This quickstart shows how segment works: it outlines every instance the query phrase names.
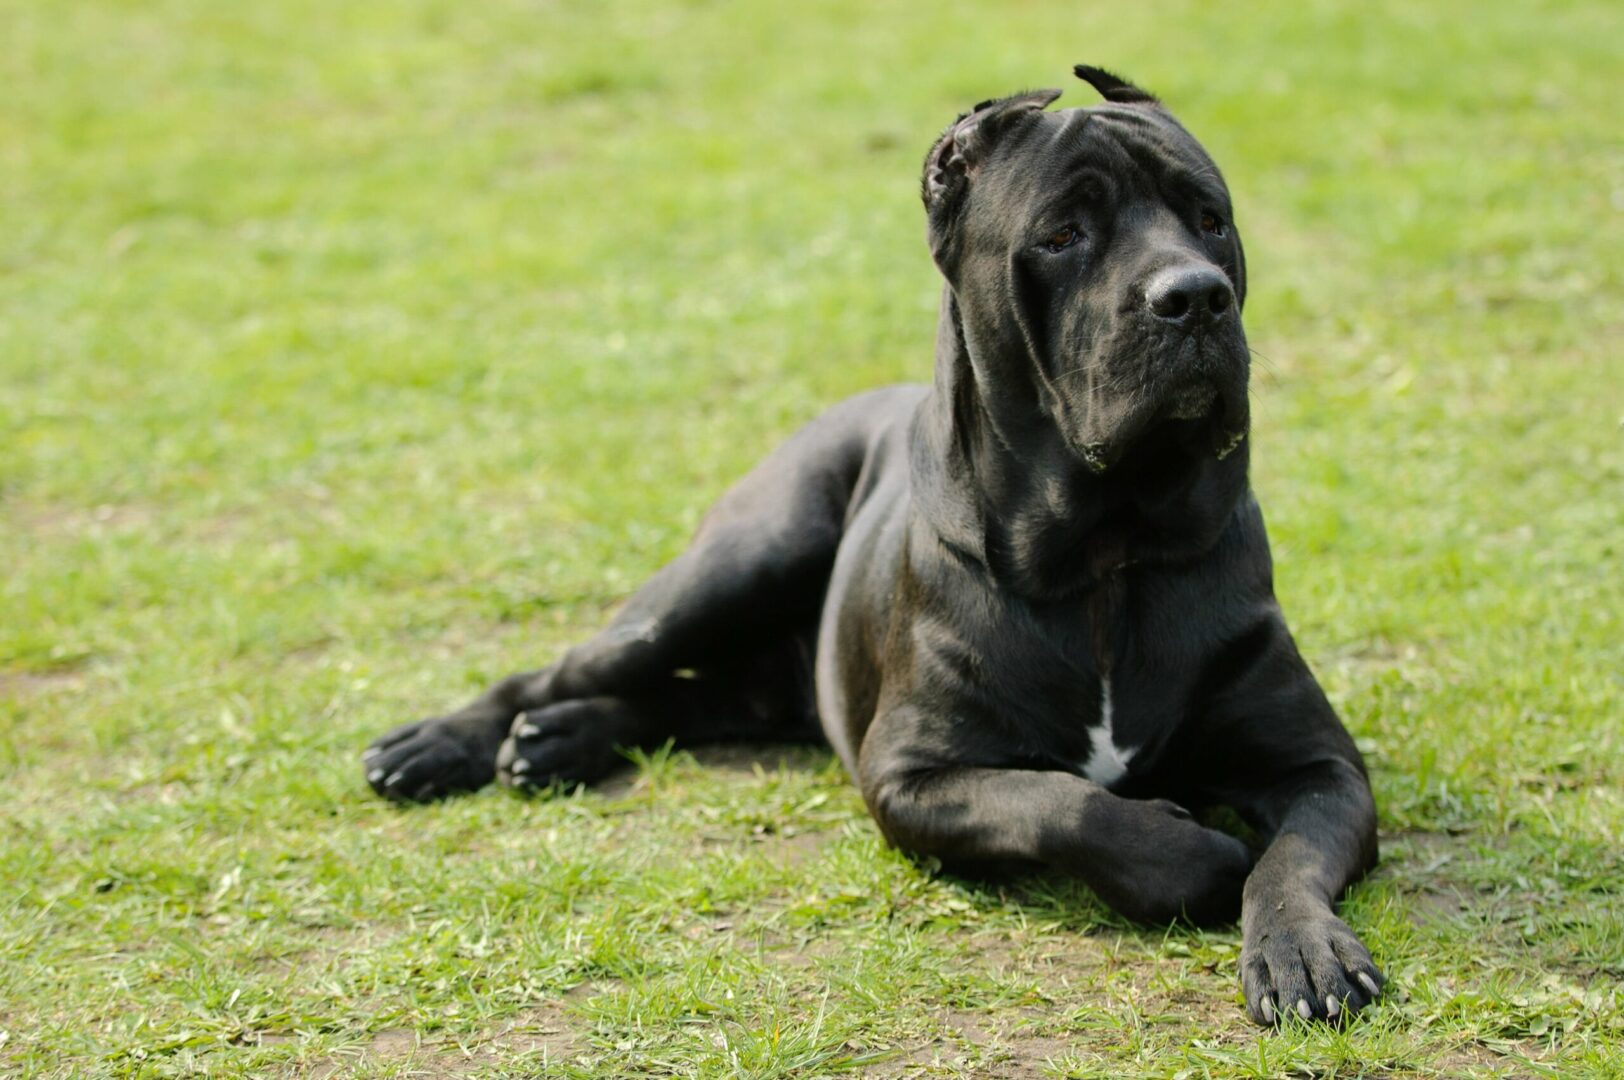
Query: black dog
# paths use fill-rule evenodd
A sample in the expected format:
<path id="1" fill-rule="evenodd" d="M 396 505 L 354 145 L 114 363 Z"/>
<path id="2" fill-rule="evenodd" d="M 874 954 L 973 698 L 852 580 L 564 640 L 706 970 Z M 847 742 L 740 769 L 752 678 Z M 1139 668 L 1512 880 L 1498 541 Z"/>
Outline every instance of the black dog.
<path id="1" fill-rule="evenodd" d="M 595 780 L 617 763 L 616 748 L 741 736 L 827 736 L 890 842 L 973 872 L 1035 864 L 1078 875 L 1123 914 L 1143 921 L 1244 919 L 1242 980 L 1253 1019 L 1345 1017 L 1377 996 L 1383 978 L 1332 903 L 1376 859 L 1375 808 L 1360 755 L 1296 650 L 1275 599 L 1264 521 L 1248 486 L 1248 353 L 1240 323 L 1246 271 L 1225 185 L 1205 151 L 1152 96 L 1099 69 L 1078 67 L 1106 105 L 1045 113 L 1059 90 L 986 101 L 951 125 L 927 156 L 923 188 L 932 254 L 945 279 L 933 386 L 874 391 L 836 406 L 793 437 L 718 501 L 686 551 L 636 592 L 606 630 L 540 671 L 512 676 L 459 712 L 394 729 L 366 751 L 367 778 L 381 794 L 419 800 L 501 779 L 514 785 Z M 1193 819 L 1185 807 L 1231 806 L 1257 833 L 1261 853 Z"/>

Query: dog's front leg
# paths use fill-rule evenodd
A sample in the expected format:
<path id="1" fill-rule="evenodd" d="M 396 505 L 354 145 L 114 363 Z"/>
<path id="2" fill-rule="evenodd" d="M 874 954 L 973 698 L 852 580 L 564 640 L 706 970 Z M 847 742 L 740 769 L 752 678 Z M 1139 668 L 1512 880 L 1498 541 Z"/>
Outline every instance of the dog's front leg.
<path id="1" fill-rule="evenodd" d="M 1242 983 L 1249 1014 L 1259 1023 L 1274 1023 L 1290 1009 L 1305 1019 L 1341 1020 L 1377 997 L 1383 978 L 1364 945 L 1332 911 L 1336 898 L 1376 860 L 1376 824 L 1374 803 L 1365 774 L 1351 762 L 1338 759 L 1303 768 L 1251 801 L 1250 815 L 1273 835 L 1246 884 L 1243 907 Z"/>
<path id="2" fill-rule="evenodd" d="M 1245 845 L 1229 835 L 1197 824 L 1184 809 L 1170 802 L 1125 799 L 1084 778 L 1062 771 L 923 764 L 905 757 L 891 757 L 871 739 L 862 748 L 862 788 L 874 817 L 889 840 L 905 850 L 939 857 L 947 867 L 1016 863 L 1039 864 L 1079 876 L 1117 911 L 1137 921 L 1164 923 L 1181 916 L 1200 923 L 1228 921 L 1237 915 L 1251 858 Z"/>

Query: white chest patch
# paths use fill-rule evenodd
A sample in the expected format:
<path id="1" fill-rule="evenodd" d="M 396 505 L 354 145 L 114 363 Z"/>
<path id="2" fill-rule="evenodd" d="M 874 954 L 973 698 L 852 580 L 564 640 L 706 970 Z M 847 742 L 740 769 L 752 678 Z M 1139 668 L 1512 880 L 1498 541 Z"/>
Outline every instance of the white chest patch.
<path id="1" fill-rule="evenodd" d="M 1091 744 L 1091 755 L 1081 767 L 1086 778 L 1109 788 L 1125 776 L 1134 751 L 1119 749 L 1114 742 L 1112 720 L 1113 713 L 1110 680 L 1104 677 L 1101 682 L 1101 718 L 1099 724 L 1090 732 Z"/>

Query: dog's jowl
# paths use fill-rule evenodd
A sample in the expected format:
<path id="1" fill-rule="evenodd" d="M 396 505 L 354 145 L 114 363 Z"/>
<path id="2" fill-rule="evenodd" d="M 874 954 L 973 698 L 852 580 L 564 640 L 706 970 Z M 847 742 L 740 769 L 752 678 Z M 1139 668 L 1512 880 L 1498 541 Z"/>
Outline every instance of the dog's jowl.
<path id="1" fill-rule="evenodd" d="M 615 766 L 618 748 L 765 736 L 826 737 L 855 779 L 878 826 L 892 843 L 976 874 L 1037 865 L 1079 876 L 1121 913 L 1146 922 L 1243 920 L 1242 982 L 1252 1017 L 1344 1018 L 1376 997 L 1383 976 L 1332 906 L 1376 856 L 1374 804 L 1360 756 L 1295 647 L 1274 596 L 1264 520 L 1248 485 L 1248 352 L 1240 321 L 1247 276 L 1226 185 L 1203 149 L 1154 97 L 1096 68 L 1077 68 L 1105 104 L 1050 112 L 1057 90 L 985 102 L 955 121 L 927 153 L 922 180 L 930 251 L 944 280 L 933 383 L 876 390 L 833 407 L 774 452 L 711 509 L 687 550 L 636 592 L 607 629 L 540 670 L 510 677 L 461 710 L 386 733 L 364 755 L 368 779 L 381 794 L 418 801 L 500 780 L 518 786 L 594 780 Z M 1255 847 L 1197 822 L 1191 811 L 1228 806 L 1252 827 Z"/>

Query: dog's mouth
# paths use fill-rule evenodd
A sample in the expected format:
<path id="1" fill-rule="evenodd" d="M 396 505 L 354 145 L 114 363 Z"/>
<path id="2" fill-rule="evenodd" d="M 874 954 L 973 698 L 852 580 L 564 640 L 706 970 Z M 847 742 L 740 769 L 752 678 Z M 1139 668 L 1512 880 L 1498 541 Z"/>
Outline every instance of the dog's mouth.
<path id="1" fill-rule="evenodd" d="M 1192 350 L 1190 354 L 1176 355 L 1163 371 L 1174 369 L 1156 383 L 1111 401 L 1092 401 L 1076 445 L 1083 461 L 1094 474 L 1104 474 L 1135 449 L 1158 444 L 1175 444 L 1194 458 L 1227 459 L 1244 440 L 1250 427 L 1245 360 L 1222 356 L 1227 350 Z"/>
<path id="2" fill-rule="evenodd" d="M 1097 477 L 1114 479 L 1147 493 L 1194 474 L 1202 465 L 1227 460 L 1244 442 L 1248 433 L 1247 428 L 1225 429 L 1210 412 L 1200 416 L 1185 418 L 1169 414 L 1154 420 L 1136 438 L 1113 444 L 1094 443 L 1081 449 L 1080 454 L 1085 464 Z"/>
<path id="3" fill-rule="evenodd" d="M 1169 419 L 1182 420 L 1200 420 L 1210 415 L 1218 403 L 1218 390 L 1209 383 L 1194 383 L 1179 388 L 1171 395 L 1166 408 L 1166 414 Z"/>

